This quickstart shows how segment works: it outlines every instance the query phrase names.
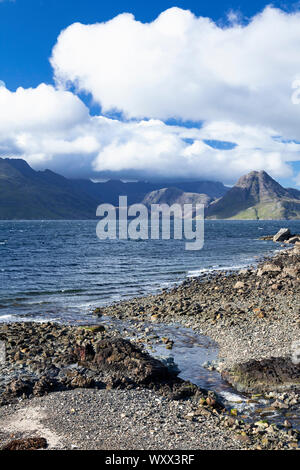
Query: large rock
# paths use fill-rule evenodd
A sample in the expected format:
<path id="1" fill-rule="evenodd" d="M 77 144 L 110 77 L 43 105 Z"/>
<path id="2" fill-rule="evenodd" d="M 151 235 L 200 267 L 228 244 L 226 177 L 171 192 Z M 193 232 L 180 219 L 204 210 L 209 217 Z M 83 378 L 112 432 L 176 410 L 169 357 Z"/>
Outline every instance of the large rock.
<path id="1" fill-rule="evenodd" d="M 140 349 L 129 341 L 120 338 L 114 339 L 110 339 L 99 340 L 95 346 L 93 358 L 91 358 L 91 349 L 87 344 L 76 349 L 76 353 L 81 364 L 88 369 L 102 375 L 102 378 L 107 388 L 129 388 L 140 386 L 156 390 L 164 396 L 176 400 L 192 396 L 203 396 L 203 393 L 197 386 L 178 377 L 178 371 L 172 370 L 160 361 L 154 358 Z M 82 358 L 88 358 L 88 360 L 81 361 Z"/>
<path id="2" fill-rule="evenodd" d="M 34 438 L 30 438 L 16 439 L 11 441 L 2 447 L 1 450 L 16 450 L 20 451 L 27 450 L 32 450 L 43 449 L 47 448 L 47 442 L 45 438 L 41 437 L 32 437 Z"/>
<path id="3" fill-rule="evenodd" d="M 289 229 L 287 228 L 282 228 L 274 235 L 273 240 L 275 242 L 281 242 L 286 240 L 290 238 L 291 237 L 291 233 Z"/>
<path id="4" fill-rule="evenodd" d="M 295 243 L 300 242 L 300 240 L 299 236 L 294 236 L 290 238 L 289 237 L 286 241 L 285 239 L 285 243 L 290 244 L 297 244 Z"/>
<path id="5" fill-rule="evenodd" d="M 288 267 L 285 267 L 283 273 L 293 278 L 295 278 L 299 277 L 300 273 L 300 266 L 292 266 Z"/>
<path id="6" fill-rule="evenodd" d="M 119 374 L 125 375 L 137 383 L 148 383 L 152 381 L 169 378 L 176 374 L 171 374 L 168 368 L 160 361 L 141 351 L 138 347 L 126 340 L 119 338 L 114 340 L 105 340 L 99 341 L 96 347 L 96 352 L 94 361 L 101 369 L 113 371 Z"/>
<path id="7" fill-rule="evenodd" d="M 300 364 L 293 363 L 291 359 L 287 357 L 279 357 L 277 358 L 271 358 L 258 361 L 254 360 L 241 364 L 237 364 L 230 369 L 222 371 L 222 376 L 240 392 L 255 393 L 274 391 L 281 391 L 293 389 L 300 390 Z"/>
<path id="8" fill-rule="evenodd" d="M 98 341 L 95 347 L 94 353 L 92 353 L 92 347 L 88 344 L 76 350 L 79 359 L 85 366 L 95 368 L 99 371 L 107 372 L 116 378 L 123 379 L 125 378 L 137 384 L 155 382 L 162 380 L 174 379 L 177 374 L 172 372 L 160 361 L 152 357 L 148 354 L 142 351 L 136 346 L 130 342 L 121 338 L 115 339 L 105 339 Z"/>
<path id="9" fill-rule="evenodd" d="M 278 265 L 274 263 L 265 263 L 259 268 L 257 272 L 257 276 L 261 276 L 265 274 L 275 274 L 275 275 L 281 272 L 282 268 Z"/>

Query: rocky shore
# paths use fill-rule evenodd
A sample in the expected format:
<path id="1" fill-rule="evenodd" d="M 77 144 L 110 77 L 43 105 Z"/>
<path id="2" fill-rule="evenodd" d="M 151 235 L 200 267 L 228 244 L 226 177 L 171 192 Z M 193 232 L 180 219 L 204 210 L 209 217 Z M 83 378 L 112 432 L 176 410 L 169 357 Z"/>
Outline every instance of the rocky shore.
<path id="1" fill-rule="evenodd" d="M 288 389 L 292 387 L 292 381 L 295 381 L 295 387 L 300 386 L 300 372 L 297 379 L 298 369 L 291 366 L 292 345 L 300 339 L 300 239 L 292 247 L 264 260 L 254 267 L 234 272 L 219 272 L 187 280 L 174 288 L 157 295 L 133 299 L 98 310 L 94 313 L 100 317 L 106 315 L 113 316 L 123 320 L 128 318 L 145 322 L 179 323 L 207 335 L 219 344 L 220 370 L 229 370 L 233 365 L 250 362 L 253 369 L 253 362 L 262 360 L 282 357 L 288 359 L 286 365 L 290 364 L 293 380 L 286 384 Z M 251 392 L 261 392 L 258 382 Z M 278 390 L 284 389 L 284 384 L 279 384 Z"/>
<path id="2" fill-rule="evenodd" d="M 11 439 L 28 438 L 46 438 L 50 448 L 121 449 L 294 449 L 299 447 L 300 433 L 289 423 L 288 414 L 299 413 L 300 401 L 300 367 L 292 354 L 297 355 L 297 343 L 300 339 L 300 240 L 286 233 L 280 243 L 293 238 L 288 249 L 260 262 L 258 266 L 235 272 L 219 272 L 188 280 L 170 290 L 164 290 L 159 294 L 117 303 L 94 311 L 97 325 L 83 327 L 62 325 L 53 323 L 16 323 L 0 325 L 0 339 L 6 344 L 6 361 L 0 365 L 0 437 L 2 446 L 7 446 Z M 186 326 L 215 340 L 219 346 L 219 361 L 214 366 L 235 388 L 251 395 L 258 394 L 268 400 L 270 408 L 284 410 L 287 418 L 282 425 L 271 424 L 264 420 L 246 420 L 234 409 L 225 409 L 219 397 L 211 391 L 200 389 L 191 383 L 179 378 L 176 371 L 163 362 L 152 357 L 146 350 L 153 340 L 150 328 L 144 325 L 177 323 Z M 126 337 L 119 329 L 104 322 L 107 317 L 123 322 L 131 321 L 139 333 L 135 339 Z M 166 349 L 172 349 L 173 345 L 171 339 L 163 338 Z M 11 448 L 18 448 L 19 443 L 14 442 Z M 21 445 L 34 445 L 31 441 Z"/>

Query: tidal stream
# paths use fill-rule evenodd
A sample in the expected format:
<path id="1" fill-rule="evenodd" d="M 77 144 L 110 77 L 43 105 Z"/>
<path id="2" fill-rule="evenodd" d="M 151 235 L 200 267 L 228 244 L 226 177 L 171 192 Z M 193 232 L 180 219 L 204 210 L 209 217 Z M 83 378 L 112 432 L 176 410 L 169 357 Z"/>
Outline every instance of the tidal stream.
<path id="1" fill-rule="evenodd" d="M 178 371 L 178 376 L 196 385 L 201 389 L 210 390 L 216 393 L 227 410 L 233 409 L 237 411 L 237 418 L 246 421 L 257 421 L 264 420 L 281 426 L 286 419 L 290 422 L 292 426 L 300 431 L 300 413 L 299 406 L 294 409 L 272 409 L 271 400 L 258 395 L 253 396 L 240 393 L 224 380 L 216 368 L 218 364 L 218 345 L 208 337 L 195 332 L 190 328 L 186 328 L 178 324 L 168 325 L 160 323 L 148 323 L 133 321 L 123 321 L 109 317 L 102 316 L 102 322 L 118 330 L 123 337 L 133 340 L 141 340 L 150 354 L 166 363 L 170 367 Z M 171 349 L 167 348 L 172 344 Z"/>

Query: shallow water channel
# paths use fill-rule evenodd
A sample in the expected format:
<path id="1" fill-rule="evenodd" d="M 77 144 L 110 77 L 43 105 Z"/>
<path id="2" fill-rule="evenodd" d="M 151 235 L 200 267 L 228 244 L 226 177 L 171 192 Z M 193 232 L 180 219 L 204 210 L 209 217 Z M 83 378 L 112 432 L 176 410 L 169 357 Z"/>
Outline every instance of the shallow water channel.
<path id="1" fill-rule="evenodd" d="M 299 406 L 285 410 L 277 410 L 271 409 L 272 401 L 258 396 L 250 396 L 238 392 L 222 378 L 220 373 L 214 367 L 218 361 L 218 345 L 208 337 L 195 332 L 190 328 L 186 328 L 178 324 L 168 325 L 160 323 L 147 323 L 135 321 L 123 321 L 108 317 L 102 317 L 103 322 L 120 331 L 123 337 L 130 339 L 136 339 L 141 338 L 146 348 L 151 355 L 167 363 L 169 367 L 179 370 L 179 377 L 189 381 L 203 389 L 214 391 L 221 399 L 226 409 L 235 409 L 238 413 L 238 418 L 247 421 L 253 421 L 265 420 L 269 423 L 282 424 L 287 419 L 296 429 L 300 430 L 300 411 Z M 173 343 L 171 349 L 167 349 L 167 344 Z M 171 341 L 165 344 L 166 338 Z"/>

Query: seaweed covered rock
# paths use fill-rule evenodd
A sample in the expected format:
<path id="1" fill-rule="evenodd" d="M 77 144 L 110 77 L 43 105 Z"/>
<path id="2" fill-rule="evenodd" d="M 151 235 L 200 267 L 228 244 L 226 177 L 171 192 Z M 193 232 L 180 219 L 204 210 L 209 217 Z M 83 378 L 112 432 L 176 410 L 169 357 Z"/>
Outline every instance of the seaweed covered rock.
<path id="1" fill-rule="evenodd" d="M 296 390 L 300 390 L 300 364 L 293 363 L 291 359 L 287 357 L 279 357 L 275 358 L 269 358 L 258 361 L 254 360 L 235 365 L 230 369 L 222 371 L 222 376 L 239 391 L 253 393 L 257 393 L 273 391 Z"/>
<path id="2" fill-rule="evenodd" d="M 6 444 L 7 445 L 2 446 L 1 450 L 32 450 L 43 449 L 47 448 L 47 442 L 45 438 L 39 437 L 35 437 L 33 438 L 15 439 Z"/>
<path id="3" fill-rule="evenodd" d="M 114 339 L 109 338 L 98 341 L 93 347 L 89 342 L 84 345 L 76 348 L 76 353 L 80 364 L 88 369 L 98 373 L 102 373 L 106 388 L 112 389 L 117 388 L 133 388 L 137 386 L 142 386 L 153 389 L 162 395 L 172 399 L 178 400 L 193 396 L 203 395 L 203 392 L 195 385 L 183 380 L 177 376 L 179 370 L 170 370 L 164 363 L 159 360 L 154 358 L 129 341 L 119 337 Z"/>
<path id="4" fill-rule="evenodd" d="M 121 338 L 114 339 L 104 339 L 97 342 L 94 351 L 91 343 L 76 349 L 79 361 L 87 367 L 96 368 L 104 372 L 108 372 L 119 378 L 125 377 L 137 384 L 144 384 L 157 381 L 170 379 L 176 376 L 175 372 L 171 372 L 162 362 L 152 357 L 148 354 L 142 351 L 135 345 L 129 341 Z"/>

